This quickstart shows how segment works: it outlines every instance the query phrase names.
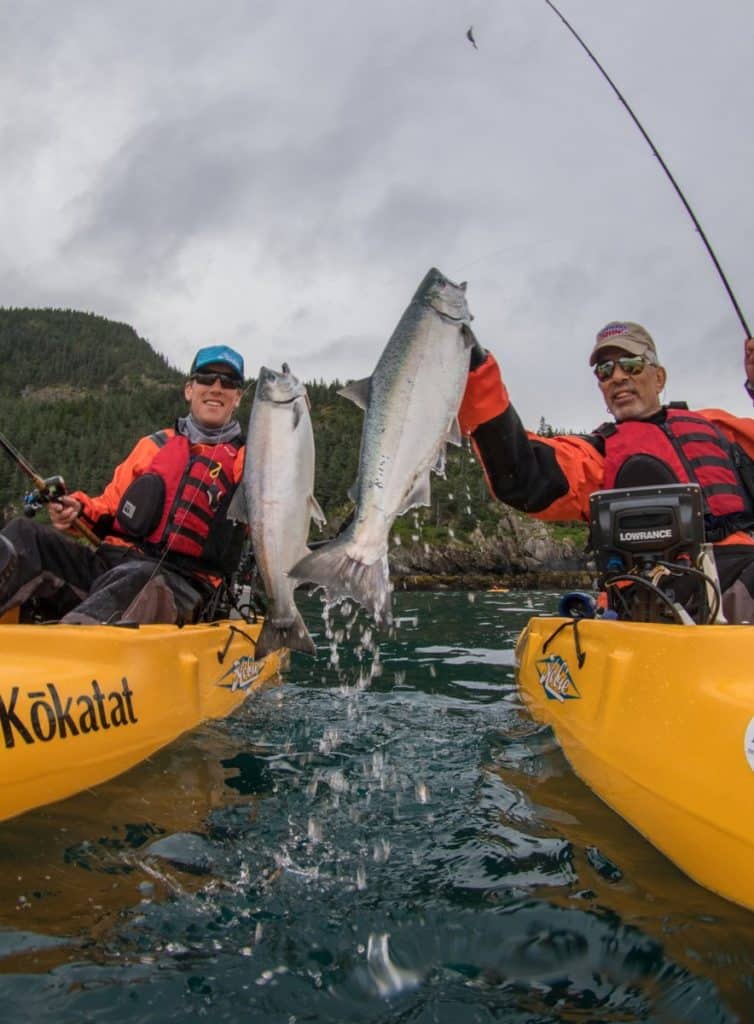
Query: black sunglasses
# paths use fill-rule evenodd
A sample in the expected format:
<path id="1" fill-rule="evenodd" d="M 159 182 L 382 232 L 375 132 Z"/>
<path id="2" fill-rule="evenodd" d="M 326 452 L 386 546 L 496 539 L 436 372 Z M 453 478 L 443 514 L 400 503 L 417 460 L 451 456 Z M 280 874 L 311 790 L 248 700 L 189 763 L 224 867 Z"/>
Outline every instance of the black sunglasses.
<path id="1" fill-rule="evenodd" d="M 191 375 L 190 381 L 197 383 L 202 386 L 212 386 L 218 379 L 223 389 L 241 389 L 243 386 L 243 381 L 238 377 L 223 373 L 217 372 L 208 372 L 204 373 L 198 372 Z"/>
<path id="2" fill-rule="evenodd" d="M 624 356 L 617 359 L 609 359 L 595 365 L 594 372 L 599 381 L 604 382 L 611 378 L 617 365 L 622 371 L 630 376 L 636 376 L 642 373 L 647 365 L 655 365 L 643 356 Z"/>

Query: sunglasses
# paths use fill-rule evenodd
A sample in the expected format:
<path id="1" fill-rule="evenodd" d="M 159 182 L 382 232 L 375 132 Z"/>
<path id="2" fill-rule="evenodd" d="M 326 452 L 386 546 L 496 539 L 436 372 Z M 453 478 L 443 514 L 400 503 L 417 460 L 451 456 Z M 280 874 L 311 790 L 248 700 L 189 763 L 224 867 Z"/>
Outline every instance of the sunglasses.
<path id="1" fill-rule="evenodd" d="M 609 380 L 612 376 L 617 365 L 622 371 L 630 376 L 636 376 L 642 373 L 647 365 L 654 365 L 643 356 L 624 356 L 617 359 L 609 359 L 595 365 L 594 372 L 598 380 L 602 382 Z"/>
<path id="2" fill-rule="evenodd" d="M 197 383 L 202 386 L 211 386 L 218 380 L 222 389 L 242 389 L 243 383 L 240 378 L 223 373 L 215 372 L 200 373 L 198 372 L 191 375 L 191 381 Z"/>

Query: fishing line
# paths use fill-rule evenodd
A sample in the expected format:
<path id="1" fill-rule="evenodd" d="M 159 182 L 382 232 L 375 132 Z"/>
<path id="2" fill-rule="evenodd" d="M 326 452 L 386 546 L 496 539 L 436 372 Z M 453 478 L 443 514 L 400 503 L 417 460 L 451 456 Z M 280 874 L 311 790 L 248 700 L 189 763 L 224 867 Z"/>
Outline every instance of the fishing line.
<path id="1" fill-rule="evenodd" d="M 618 88 L 596 56 L 569 22 L 551 0 L 544 0 L 578 42 L 606 80 L 651 149 L 688 213 L 715 267 L 747 337 L 751 337 L 751 332 L 724 272 L 699 221 L 677 182 L 651 138 Z"/>

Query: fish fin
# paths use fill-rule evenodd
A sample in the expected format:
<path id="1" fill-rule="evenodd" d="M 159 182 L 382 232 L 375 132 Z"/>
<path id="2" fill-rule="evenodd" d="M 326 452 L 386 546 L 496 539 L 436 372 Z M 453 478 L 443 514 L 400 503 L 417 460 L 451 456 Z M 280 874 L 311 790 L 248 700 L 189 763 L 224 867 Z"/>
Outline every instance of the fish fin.
<path id="1" fill-rule="evenodd" d="M 458 446 L 462 446 L 463 441 L 459 423 L 457 416 L 454 416 L 450 422 L 446 433 L 445 440 L 448 443 Z"/>
<path id="2" fill-rule="evenodd" d="M 327 522 L 325 515 L 316 499 L 312 494 L 309 498 L 310 512 L 310 516 L 321 529 Z"/>
<path id="3" fill-rule="evenodd" d="M 227 518 L 237 522 L 249 523 L 246 498 L 243 485 L 239 485 L 236 489 L 227 511 Z"/>
<path id="4" fill-rule="evenodd" d="M 350 400 L 360 408 L 366 411 L 368 404 L 371 381 L 371 377 L 361 379 L 351 382 L 337 392 L 341 396 Z"/>
<path id="5" fill-rule="evenodd" d="M 413 507 L 424 506 L 429 506 L 431 503 L 431 492 L 429 472 L 428 471 L 418 478 L 412 490 L 407 496 L 396 515 L 402 515 Z"/>
<path id="6" fill-rule="evenodd" d="M 301 616 L 297 611 L 296 616 L 291 623 L 277 624 L 270 619 L 265 619 L 257 643 L 255 651 L 255 658 L 260 659 L 277 650 L 286 649 L 312 655 L 316 654 L 315 645 Z"/>
<path id="7" fill-rule="evenodd" d="M 466 348 L 469 349 L 478 344 L 477 338 L 469 325 L 465 323 L 461 325 L 461 332 L 464 342 Z"/>
<path id="8" fill-rule="evenodd" d="M 324 589 L 328 603 L 335 604 L 347 599 L 354 600 L 363 606 L 379 625 L 387 625 L 392 621 L 388 559 L 386 555 L 369 565 L 356 561 L 346 551 L 350 539 L 346 534 L 336 539 L 306 556 L 290 570 L 289 575 L 300 582 L 307 582 Z"/>
<path id="9" fill-rule="evenodd" d="M 294 402 L 293 409 L 293 429 L 295 430 L 298 426 L 302 418 L 302 414 L 299 402 Z"/>

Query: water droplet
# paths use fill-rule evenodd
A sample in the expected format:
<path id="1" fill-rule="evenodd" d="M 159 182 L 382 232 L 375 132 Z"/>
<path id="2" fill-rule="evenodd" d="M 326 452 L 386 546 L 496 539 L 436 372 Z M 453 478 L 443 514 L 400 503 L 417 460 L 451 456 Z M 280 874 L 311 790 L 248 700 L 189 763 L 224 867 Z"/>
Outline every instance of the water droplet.
<path id="1" fill-rule="evenodd" d="M 380 996 L 386 997 L 395 995 L 401 992 L 414 987 L 421 981 L 421 976 L 416 972 L 399 968 L 391 959 L 389 949 L 389 933 L 373 933 L 369 935 L 367 950 L 367 961 L 371 977 Z"/>
<path id="2" fill-rule="evenodd" d="M 339 769 L 335 769 L 328 773 L 327 777 L 327 781 L 330 788 L 334 793 L 347 793 L 350 787 L 343 772 Z"/>
<path id="3" fill-rule="evenodd" d="M 415 796 L 418 803 L 427 804 L 430 798 L 430 793 L 427 785 L 423 782 L 418 782 L 415 787 Z"/>
<path id="4" fill-rule="evenodd" d="M 376 841 L 373 848 L 373 859 L 376 863 L 381 864 L 386 863 L 390 856 L 392 847 L 390 842 L 381 836 Z"/>

